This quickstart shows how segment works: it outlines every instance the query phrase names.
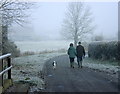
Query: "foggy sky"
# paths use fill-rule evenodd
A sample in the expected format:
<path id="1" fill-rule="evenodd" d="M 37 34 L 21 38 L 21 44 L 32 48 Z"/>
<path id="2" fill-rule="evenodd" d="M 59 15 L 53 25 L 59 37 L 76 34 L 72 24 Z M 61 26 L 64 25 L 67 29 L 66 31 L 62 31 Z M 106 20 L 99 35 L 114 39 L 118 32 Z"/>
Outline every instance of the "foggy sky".
<path id="1" fill-rule="evenodd" d="M 37 5 L 40 6 L 33 10 L 31 16 L 29 18 L 30 25 L 34 33 L 38 36 L 44 39 L 59 39 L 61 38 L 60 33 L 62 23 L 65 16 L 65 11 L 67 11 L 67 8 L 68 2 L 38 2 Z M 98 35 L 102 35 L 107 38 L 117 38 L 118 26 L 118 3 L 116 2 L 87 2 L 86 5 L 87 5 L 91 8 L 92 16 L 94 19 L 94 23 L 97 27 L 93 35 L 97 34 Z"/>

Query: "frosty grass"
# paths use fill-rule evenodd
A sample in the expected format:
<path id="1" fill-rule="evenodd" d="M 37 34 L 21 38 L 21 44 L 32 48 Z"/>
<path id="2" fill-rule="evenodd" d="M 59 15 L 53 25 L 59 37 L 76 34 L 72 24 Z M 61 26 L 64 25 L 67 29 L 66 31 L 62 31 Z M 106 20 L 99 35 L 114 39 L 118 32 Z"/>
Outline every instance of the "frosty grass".
<path id="1" fill-rule="evenodd" d="M 12 70 L 12 78 L 14 82 L 20 82 L 29 83 L 31 86 L 30 90 L 31 92 L 38 91 L 42 89 L 44 89 L 44 83 L 42 79 L 40 77 L 40 73 L 46 60 L 50 59 L 50 58 L 64 54 L 65 53 L 59 53 L 55 52 L 57 53 L 50 53 L 44 54 L 34 55 L 21 57 L 15 58 L 12 60 L 13 69 Z"/>

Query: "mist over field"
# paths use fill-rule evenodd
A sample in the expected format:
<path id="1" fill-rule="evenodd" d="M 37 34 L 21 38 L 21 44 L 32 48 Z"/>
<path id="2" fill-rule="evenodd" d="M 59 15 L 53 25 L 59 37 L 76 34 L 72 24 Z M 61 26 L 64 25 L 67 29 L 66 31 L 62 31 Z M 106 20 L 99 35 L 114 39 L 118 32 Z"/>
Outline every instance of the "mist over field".
<path id="1" fill-rule="evenodd" d="M 28 23 L 24 23 L 23 22 L 22 27 L 16 24 L 13 24 L 9 29 L 9 39 L 13 40 L 17 44 L 18 48 L 20 48 L 22 52 L 25 51 L 32 51 L 49 50 L 66 49 L 69 47 L 69 43 L 74 41 L 72 39 L 71 37 L 71 40 L 65 40 L 65 39 L 61 34 L 61 30 L 63 21 L 65 17 L 65 12 L 67 11 L 68 3 L 69 2 L 37 2 L 36 4 L 37 8 L 33 8 L 31 14 L 29 18 L 27 18 Z M 90 34 L 86 35 L 87 36 L 83 38 L 82 42 L 86 41 L 89 42 L 93 41 L 96 36 L 102 38 L 102 41 L 109 41 L 118 40 L 118 25 L 117 23 L 118 19 L 117 15 L 118 15 L 117 10 L 118 6 L 116 2 L 86 2 L 85 5 L 89 7 L 91 11 L 93 20 L 93 23 L 96 27 L 94 31 Z"/>
<path id="2" fill-rule="evenodd" d="M 58 40 L 52 40 L 54 41 L 51 40 L 49 41 L 19 41 L 15 42 L 15 43 L 21 51 L 22 52 L 26 52 L 26 51 L 38 53 L 42 52 L 46 52 L 49 51 L 47 52 L 52 51 L 63 51 L 68 49 L 69 45 L 72 41 Z"/>

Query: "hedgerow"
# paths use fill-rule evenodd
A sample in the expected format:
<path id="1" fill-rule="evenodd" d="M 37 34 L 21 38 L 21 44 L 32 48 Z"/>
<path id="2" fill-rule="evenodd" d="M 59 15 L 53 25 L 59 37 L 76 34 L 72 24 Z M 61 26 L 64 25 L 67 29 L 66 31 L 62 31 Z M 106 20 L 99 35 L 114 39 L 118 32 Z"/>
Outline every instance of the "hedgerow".
<path id="1" fill-rule="evenodd" d="M 93 42 L 89 44 L 88 49 L 88 56 L 92 58 L 99 59 L 109 59 L 120 60 L 120 40 L 119 42 L 117 41 L 113 41 L 109 42 Z"/>

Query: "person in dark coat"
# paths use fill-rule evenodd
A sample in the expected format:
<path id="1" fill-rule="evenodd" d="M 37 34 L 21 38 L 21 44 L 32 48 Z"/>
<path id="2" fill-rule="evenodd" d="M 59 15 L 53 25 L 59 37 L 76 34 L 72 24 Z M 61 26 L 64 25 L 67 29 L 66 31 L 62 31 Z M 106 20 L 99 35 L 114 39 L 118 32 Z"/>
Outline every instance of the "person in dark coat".
<path id="1" fill-rule="evenodd" d="M 84 48 L 81 44 L 81 42 L 78 42 L 78 46 L 76 48 L 77 56 L 78 68 L 80 68 L 81 67 L 82 69 L 82 60 L 84 55 L 85 58 L 85 52 Z"/>
<path id="2" fill-rule="evenodd" d="M 73 46 L 73 43 L 70 43 L 70 46 L 67 53 L 69 55 L 70 63 L 70 67 L 74 68 L 74 59 L 76 55 L 76 50 Z"/>

